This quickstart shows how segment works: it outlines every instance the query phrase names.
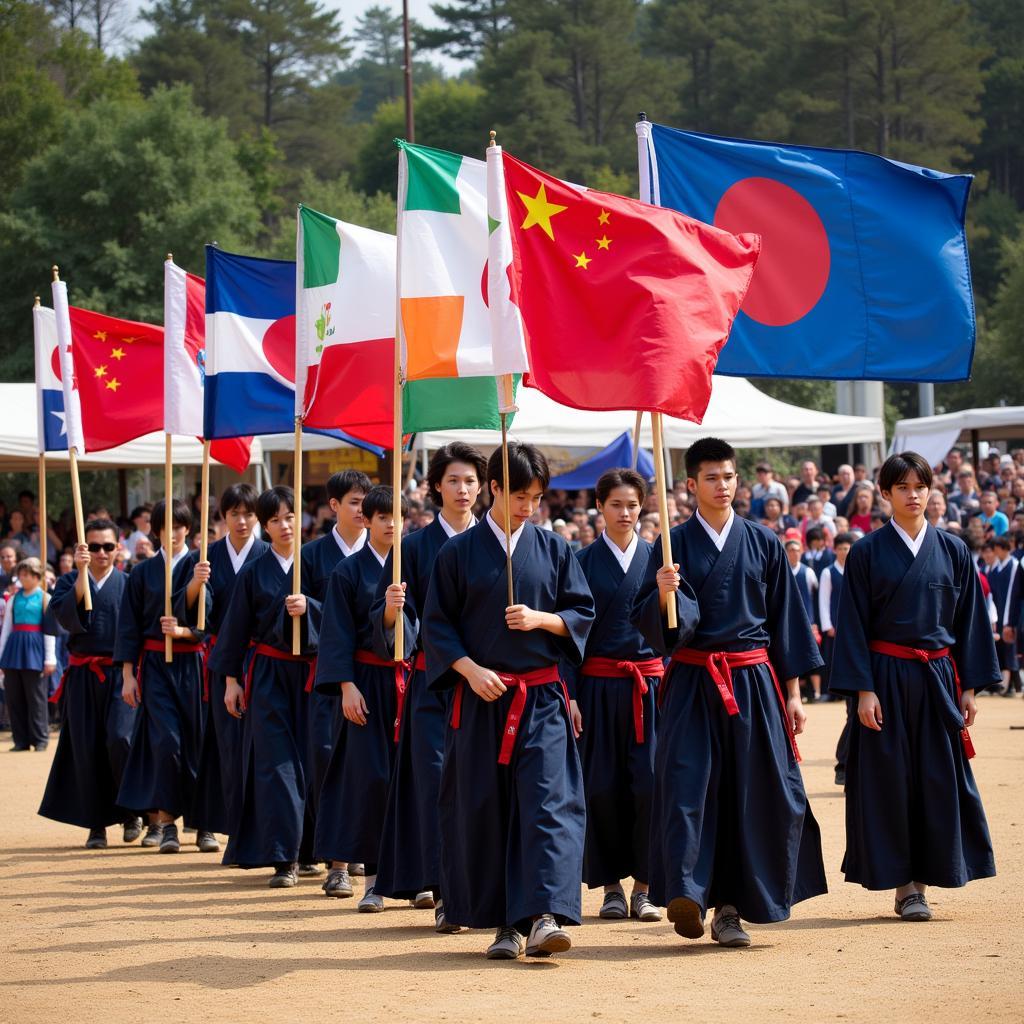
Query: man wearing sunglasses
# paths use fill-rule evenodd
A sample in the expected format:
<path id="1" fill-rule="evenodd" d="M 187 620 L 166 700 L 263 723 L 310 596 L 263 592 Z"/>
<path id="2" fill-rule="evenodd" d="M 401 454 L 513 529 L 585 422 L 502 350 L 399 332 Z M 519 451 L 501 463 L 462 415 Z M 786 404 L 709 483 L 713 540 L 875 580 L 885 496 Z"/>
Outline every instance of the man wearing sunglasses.
<path id="1" fill-rule="evenodd" d="M 141 835 L 142 823 L 135 810 L 118 807 L 116 799 L 131 742 L 135 710 L 121 699 L 121 676 L 111 663 L 123 590 L 127 584 L 126 574 L 115 571 L 114 558 L 117 547 L 116 525 L 108 519 L 94 519 L 86 525 L 86 543 L 77 545 L 74 553 L 75 569 L 59 578 L 48 608 L 54 618 L 69 634 L 69 665 L 53 700 L 62 702 L 63 724 L 39 814 L 51 819 L 89 829 L 86 848 L 101 849 L 107 847 L 106 826 L 121 822 L 124 842 L 134 842 Z M 87 585 L 92 595 L 92 612 L 85 612 L 83 605 Z"/>

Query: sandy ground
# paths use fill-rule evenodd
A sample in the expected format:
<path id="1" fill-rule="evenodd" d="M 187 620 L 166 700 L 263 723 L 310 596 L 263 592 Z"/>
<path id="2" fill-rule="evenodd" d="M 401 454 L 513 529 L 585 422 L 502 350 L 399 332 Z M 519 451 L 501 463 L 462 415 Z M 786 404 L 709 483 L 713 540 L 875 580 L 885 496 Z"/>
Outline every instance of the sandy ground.
<path id="1" fill-rule="evenodd" d="M 573 932 L 575 948 L 554 962 L 489 963 L 480 954 L 491 937 L 480 932 L 437 937 L 430 913 L 394 903 L 379 917 L 355 913 L 355 900 L 327 900 L 315 879 L 301 879 L 298 889 L 270 891 L 265 872 L 237 872 L 188 846 L 176 857 L 120 844 L 119 830 L 111 830 L 111 848 L 97 853 L 80 848 L 85 834 L 35 816 L 51 754 L 8 754 L 6 734 L 0 759 L 3 829 L 0 835 L 0 1022 L 60 1019 L 73 1022 L 202 1019 L 221 1021 L 411 1021 L 586 1020 L 677 1021 L 696 1013 L 710 1021 L 925 1021 L 1024 1022 L 1024 805 L 1024 730 L 1024 699 L 985 698 L 974 737 L 979 754 L 974 763 L 989 817 L 1000 875 L 958 891 L 932 890 L 935 919 L 931 924 L 902 924 L 892 914 L 892 897 L 843 884 L 839 870 L 843 849 L 843 796 L 833 784 L 831 752 L 840 728 L 841 704 L 810 707 L 809 732 L 801 739 L 807 788 L 822 829 L 831 893 L 796 907 L 790 923 L 754 929 L 751 949 L 732 951 L 679 939 L 668 924 L 606 923 L 597 920 L 598 895 L 585 895 L 586 924 Z"/>

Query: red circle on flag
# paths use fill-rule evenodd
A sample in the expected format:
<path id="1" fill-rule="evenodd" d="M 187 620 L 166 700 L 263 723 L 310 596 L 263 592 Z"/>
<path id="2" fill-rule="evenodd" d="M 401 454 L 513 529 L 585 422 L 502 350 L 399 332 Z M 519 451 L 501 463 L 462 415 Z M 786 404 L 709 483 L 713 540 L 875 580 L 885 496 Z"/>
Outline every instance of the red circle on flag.
<path id="1" fill-rule="evenodd" d="M 752 232 L 762 235 L 762 248 L 750 287 L 741 308 L 752 319 L 767 326 L 785 326 L 800 320 L 818 303 L 827 286 L 830 267 L 830 248 L 826 229 L 812 204 L 793 188 L 770 178 L 752 177 L 735 182 L 722 196 L 714 215 L 714 225 L 733 233 Z"/>
<path id="2" fill-rule="evenodd" d="M 51 355 L 51 366 L 54 374 L 58 381 L 62 381 L 60 360 L 59 345 L 58 345 L 53 348 Z"/>
<path id="3" fill-rule="evenodd" d="M 271 366 L 279 375 L 292 384 L 295 382 L 295 344 L 296 318 L 293 314 L 275 321 L 267 330 L 262 341 L 263 352 Z"/>

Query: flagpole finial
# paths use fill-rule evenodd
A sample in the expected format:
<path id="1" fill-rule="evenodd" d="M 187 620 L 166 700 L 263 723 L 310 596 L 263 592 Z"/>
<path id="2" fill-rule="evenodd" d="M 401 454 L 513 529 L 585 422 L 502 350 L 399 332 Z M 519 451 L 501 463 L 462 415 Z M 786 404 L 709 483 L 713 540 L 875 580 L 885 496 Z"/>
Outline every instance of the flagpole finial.
<path id="1" fill-rule="evenodd" d="M 41 304 L 40 296 L 35 294 L 34 299 L 34 308 L 38 308 Z"/>
<path id="2" fill-rule="evenodd" d="M 647 115 L 645 111 L 640 111 L 638 115 L 638 121 L 648 121 Z"/>
<path id="3" fill-rule="evenodd" d="M 166 257 L 166 261 L 169 262 L 173 262 L 173 253 L 171 252 L 167 252 Z"/>
<path id="4" fill-rule="evenodd" d="M 489 133 L 489 139 L 488 148 L 496 146 L 496 131 L 492 130 Z"/>
<path id="5" fill-rule="evenodd" d="M 52 277 L 53 281 L 59 281 L 59 269 L 58 265 L 54 264 L 51 269 L 52 273 Z"/>

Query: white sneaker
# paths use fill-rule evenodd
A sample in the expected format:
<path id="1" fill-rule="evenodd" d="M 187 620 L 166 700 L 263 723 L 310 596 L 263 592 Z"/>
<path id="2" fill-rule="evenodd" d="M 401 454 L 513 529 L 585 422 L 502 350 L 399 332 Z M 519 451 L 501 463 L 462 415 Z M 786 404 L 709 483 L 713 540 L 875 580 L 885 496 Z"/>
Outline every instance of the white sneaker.
<path id="1" fill-rule="evenodd" d="M 492 960 L 515 960 L 524 953 L 525 937 L 513 927 L 508 926 L 496 929 L 495 939 L 486 951 L 486 958 Z"/>
<path id="2" fill-rule="evenodd" d="M 549 914 L 542 914 L 533 923 L 526 947 L 526 955 L 533 957 L 547 957 L 555 953 L 560 953 L 568 951 L 572 944 L 568 933 L 558 925 L 553 916 Z"/>
<path id="3" fill-rule="evenodd" d="M 724 947 L 731 948 L 749 947 L 752 943 L 749 934 L 742 928 L 740 919 L 737 909 L 730 905 L 724 905 L 716 911 L 712 920 L 711 929 L 712 939 Z"/>
<path id="4" fill-rule="evenodd" d="M 372 886 L 367 888 L 362 898 L 357 905 L 357 910 L 362 913 L 373 913 L 382 912 L 384 908 L 383 898 L 377 894 Z"/>
<path id="5" fill-rule="evenodd" d="M 415 897 L 409 901 L 411 906 L 416 909 L 435 909 L 435 901 L 431 890 L 419 891 Z"/>

